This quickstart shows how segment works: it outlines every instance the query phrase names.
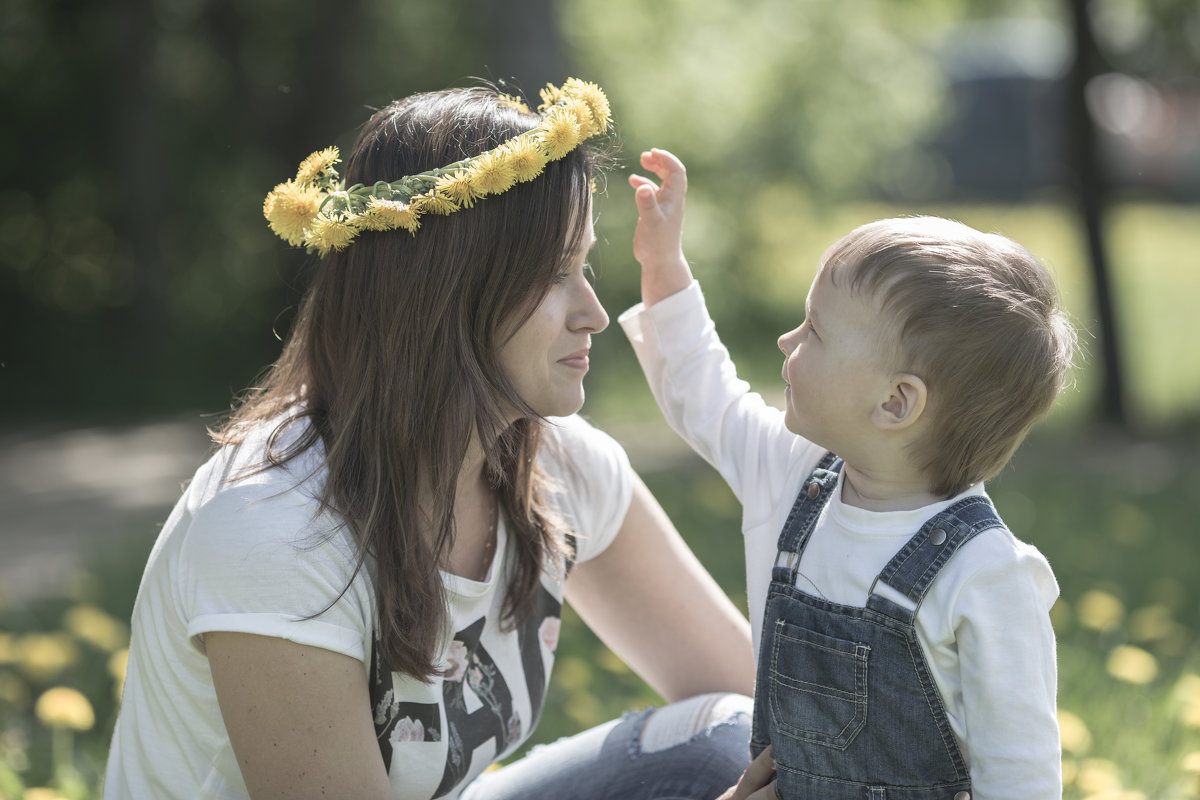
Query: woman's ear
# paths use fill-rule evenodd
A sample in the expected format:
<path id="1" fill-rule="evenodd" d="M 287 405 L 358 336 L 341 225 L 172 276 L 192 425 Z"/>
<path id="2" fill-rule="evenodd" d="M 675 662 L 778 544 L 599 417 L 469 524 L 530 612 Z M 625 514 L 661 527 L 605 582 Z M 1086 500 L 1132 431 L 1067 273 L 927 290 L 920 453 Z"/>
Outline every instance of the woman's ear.
<path id="1" fill-rule="evenodd" d="M 925 382 L 919 377 L 910 373 L 896 373 L 892 378 L 887 397 L 872 410 L 872 421 L 879 429 L 898 430 L 906 428 L 917 422 L 923 414 L 927 401 L 927 388 Z"/>

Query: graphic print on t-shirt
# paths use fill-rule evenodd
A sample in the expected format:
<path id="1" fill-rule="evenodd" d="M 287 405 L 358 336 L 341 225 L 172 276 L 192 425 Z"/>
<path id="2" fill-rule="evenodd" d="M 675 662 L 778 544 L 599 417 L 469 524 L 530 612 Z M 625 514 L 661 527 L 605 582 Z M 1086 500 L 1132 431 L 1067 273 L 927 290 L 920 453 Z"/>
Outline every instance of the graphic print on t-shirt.
<path id="1" fill-rule="evenodd" d="M 446 761 L 441 782 L 432 798 L 446 795 L 472 771 L 472 756 L 476 749 L 490 740 L 497 755 L 528 735 L 540 715 L 560 626 L 561 602 L 540 586 L 530 615 L 519 628 L 501 636 L 516 636 L 520 657 L 519 674 L 514 663 L 503 669 L 481 642 L 490 621 L 483 615 L 455 634 L 444 658 L 448 669 L 442 677 L 442 705 L 446 727 L 443 731 L 439 704 L 407 700 L 396 696 L 394 674 L 384 666 L 377 651 L 372 653 L 370 682 L 371 700 L 377 737 L 386 767 L 390 770 L 394 745 L 405 742 L 446 742 Z M 530 719 L 524 721 L 514 707 L 510 682 L 523 679 L 530 702 Z M 543 645 L 550 653 L 543 656 Z M 493 621 L 491 635 L 496 635 Z"/>

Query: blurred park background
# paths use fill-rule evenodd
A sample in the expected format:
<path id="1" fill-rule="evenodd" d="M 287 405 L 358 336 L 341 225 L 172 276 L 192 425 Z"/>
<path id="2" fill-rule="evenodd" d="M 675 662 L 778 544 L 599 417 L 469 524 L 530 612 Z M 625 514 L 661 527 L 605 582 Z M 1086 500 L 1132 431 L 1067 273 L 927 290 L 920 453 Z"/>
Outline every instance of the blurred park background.
<path id="1" fill-rule="evenodd" d="M 204 430 L 276 355 L 313 260 L 271 236 L 261 215 L 262 197 L 311 151 L 335 143 L 346 152 L 370 110 L 411 92 L 488 80 L 528 94 L 571 75 L 600 83 L 612 100 L 621 159 L 597 205 L 597 291 L 613 317 L 637 300 L 638 274 L 629 247 L 635 215 L 625 178 L 643 148 L 668 147 L 687 162 L 691 186 L 685 246 L 743 375 L 770 400 L 781 394 L 775 336 L 799 322 L 805 292 L 821 250 L 857 224 L 887 215 L 945 214 L 1019 240 L 1050 264 L 1086 343 L 1071 390 L 989 489 L 1013 530 L 1050 557 L 1063 591 L 1053 615 L 1060 639 L 1060 700 L 1067 798 L 1200 798 L 1200 540 L 1200 318 L 1200 6 L 1193 0 L 472 0 L 350 0 L 323 4 L 213 0 L 0 0 L 0 716 L 0 799 L 96 798 L 120 687 L 136 582 L 158 527 L 207 448 Z M 634 462 L 706 565 L 744 609 L 739 510 L 721 481 L 663 426 L 627 344 L 615 328 L 595 340 L 585 413 L 627 445 Z M 548 741 L 656 698 L 567 611 L 551 698 L 534 741 Z"/>

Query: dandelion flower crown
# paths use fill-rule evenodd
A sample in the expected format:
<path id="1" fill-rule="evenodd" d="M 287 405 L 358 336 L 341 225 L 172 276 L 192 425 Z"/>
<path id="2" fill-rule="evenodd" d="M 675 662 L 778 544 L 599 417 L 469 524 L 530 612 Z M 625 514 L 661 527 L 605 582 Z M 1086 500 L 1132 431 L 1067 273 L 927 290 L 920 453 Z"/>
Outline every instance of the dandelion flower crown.
<path id="1" fill-rule="evenodd" d="M 483 153 L 436 169 L 390 181 L 379 181 L 370 186 L 359 184 L 346 188 L 333 166 L 341 160 L 336 146 L 313 153 L 301 163 L 295 178 L 277 185 L 265 198 L 263 212 L 271 230 L 288 243 L 322 255 L 347 247 L 362 230 L 381 231 L 403 229 L 415 234 L 425 213 L 446 215 L 471 206 L 480 198 L 505 192 L 517 183 L 534 180 L 549 162 L 562 158 L 588 138 L 605 133 L 612 121 L 607 97 L 597 85 L 571 77 L 560 88 L 549 84 L 540 91 L 539 125 Z M 526 113 L 534 113 L 520 99 L 500 94 L 500 103 Z"/>

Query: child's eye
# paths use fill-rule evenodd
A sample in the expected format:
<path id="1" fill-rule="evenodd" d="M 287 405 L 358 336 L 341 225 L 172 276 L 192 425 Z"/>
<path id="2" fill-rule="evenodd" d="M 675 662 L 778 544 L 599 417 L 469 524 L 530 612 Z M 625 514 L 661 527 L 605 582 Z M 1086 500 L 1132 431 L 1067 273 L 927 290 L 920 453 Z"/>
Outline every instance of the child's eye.
<path id="1" fill-rule="evenodd" d="M 562 271 L 557 274 L 554 279 L 553 282 L 554 285 L 559 285 L 563 283 L 570 277 L 570 273 L 567 271 Z"/>

